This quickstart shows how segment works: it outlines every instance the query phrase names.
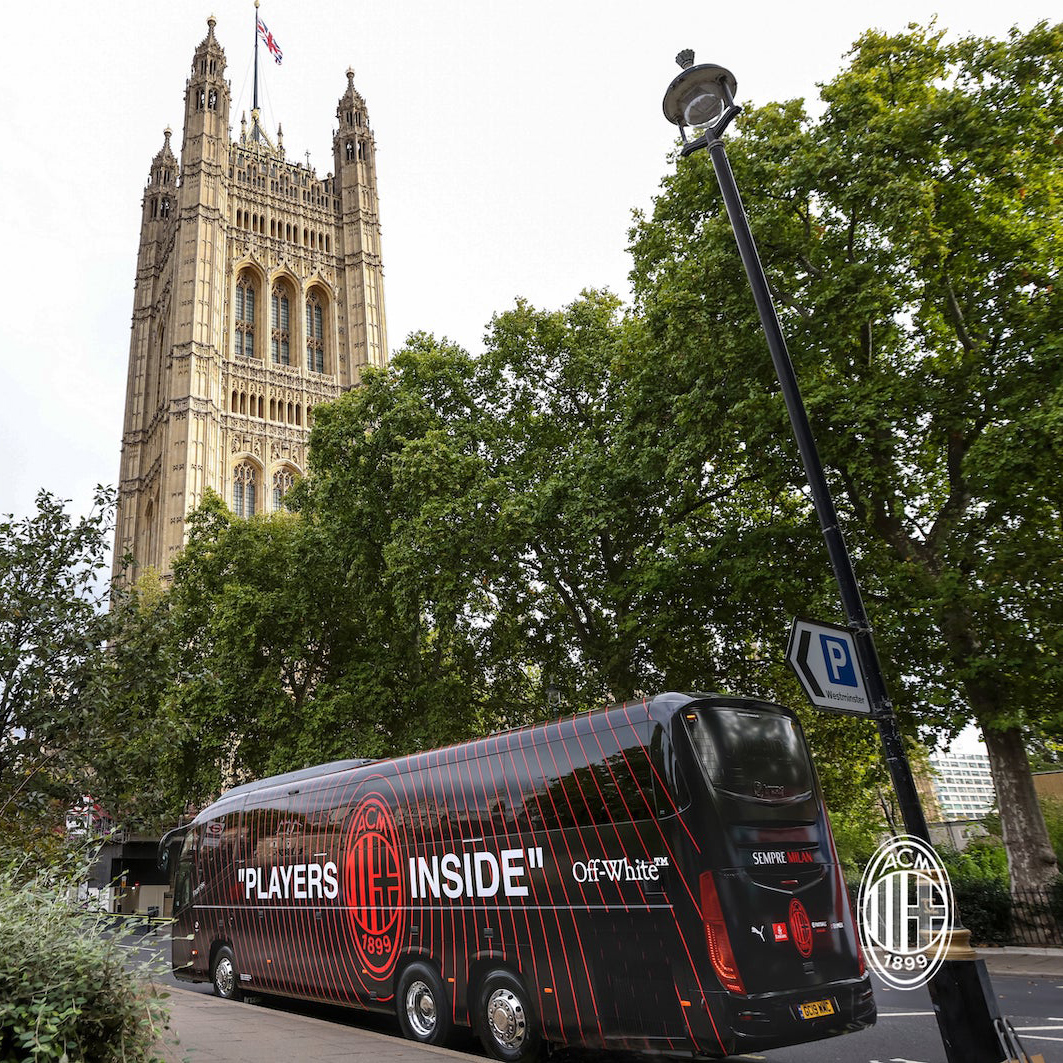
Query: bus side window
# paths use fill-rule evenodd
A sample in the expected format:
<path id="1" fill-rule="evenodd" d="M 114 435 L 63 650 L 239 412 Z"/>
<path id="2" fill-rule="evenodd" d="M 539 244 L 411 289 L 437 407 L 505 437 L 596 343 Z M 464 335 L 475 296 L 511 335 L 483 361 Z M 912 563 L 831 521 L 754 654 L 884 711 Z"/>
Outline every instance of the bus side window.
<path id="1" fill-rule="evenodd" d="M 564 753 L 568 759 L 569 769 L 561 775 L 562 784 L 579 825 L 609 823 L 610 819 L 607 806 L 603 798 L 591 768 L 588 764 L 579 744 L 573 739 L 564 743 Z"/>
<path id="2" fill-rule="evenodd" d="M 254 795 L 254 803 L 249 801 L 244 813 L 248 840 L 247 861 L 249 865 L 265 868 L 288 862 L 288 855 L 294 843 L 292 831 L 293 827 L 288 814 L 288 798 L 283 795 L 266 793 Z"/>
<path id="3" fill-rule="evenodd" d="M 652 737 L 649 750 L 654 797 L 658 818 L 664 818 L 676 814 L 686 808 L 690 802 L 689 793 L 675 758 L 671 743 L 666 736 L 664 728 L 657 726 Z"/>
<path id="4" fill-rule="evenodd" d="M 456 783 L 456 806 L 454 814 L 460 836 L 465 837 L 484 837 L 489 831 L 489 824 L 484 821 L 484 802 L 481 795 L 480 776 L 476 760 L 458 758 L 451 767 Z"/>
<path id="5" fill-rule="evenodd" d="M 611 729 L 595 732 L 595 748 L 602 757 L 595 766 L 595 772 L 611 818 L 615 822 L 643 820 L 654 817 L 657 811 L 655 803 L 651 769 L 644 745 L 636 728 L 632 726 L 625 728 Z"/>
<path id="6" fill-rule="evenodd" d="M 549 808 L 552 828 L 567 829 L 578 826 L 583 822 L 581 818 L 582 808 L 571 799 L 571 777 L 573 769 L 563 743 L 553 742 L 540 747 L 540 757 L 550 776 L 547 780 L 544 800 Z"/>
<path id="7" fill-rule="evenodd" d="M 533 748 L 518 748 L 511 751 L 510 766 L 512 779 L 510 791 L 517 808 L 517 822 L 522 829 L 546 829 L 543 807 L 546 800 L 544 783 L 535 759 L 535 752 Z"/>
<path id="8" fill-rule="evenodd" d="M 187 866 L 178 867 L 178 878 L 173 886 L 173 909 L 176 913 L 183 908 L 187 908 L 191 901 L 191 890 L 189 886 L 190 876 Z"/>
<path id="9" fill-rule="evenodd" d="M 514 828 L 514 819 L 507 790 L 502 762 L 498 755 L 490 755 L 480 759 L 479 763 L 483 773 L 488 806 L 489 822 L 485 822 L 485 828 L 493 828 L 495 835 L 504 836 L 512 832 Z"/>

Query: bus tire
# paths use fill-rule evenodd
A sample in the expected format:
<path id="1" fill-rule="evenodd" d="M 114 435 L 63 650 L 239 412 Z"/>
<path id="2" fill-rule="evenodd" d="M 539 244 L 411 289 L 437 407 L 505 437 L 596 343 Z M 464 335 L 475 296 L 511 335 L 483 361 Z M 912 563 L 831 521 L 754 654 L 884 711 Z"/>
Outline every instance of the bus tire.
<path id="1" fill-rule="evenodd" d="M 495 969 L 485 977 L 479 988 L 475 1017 L 476 1029 L 484 1048 L 491 1056 L 506 1063 L 531 1063 L 542 1055 L 543 1043 L 540 1025 L 529 995 L 520 979 L 505 969 Z"/>
<path id="2" fill-rule="evenodd" d="M 215 995 L 221 998 L 231 1000 L 240 1000 L 242 995 L 239 986 L 239 977 L 233 952 L 229 947 L 223 946 L 218 950 L 213 963 L 211 978 Z"/>
<path id="3" fill-rule="evenodd" d="M 416 960 L 403 969 L 396 991 L 396 1011 L 400 1028 L 406 1038 L 426 1044 L 444 1046 L 450 1041 L 453 1030 L 453 1021 L 443 981 L 431 965 Z"/>

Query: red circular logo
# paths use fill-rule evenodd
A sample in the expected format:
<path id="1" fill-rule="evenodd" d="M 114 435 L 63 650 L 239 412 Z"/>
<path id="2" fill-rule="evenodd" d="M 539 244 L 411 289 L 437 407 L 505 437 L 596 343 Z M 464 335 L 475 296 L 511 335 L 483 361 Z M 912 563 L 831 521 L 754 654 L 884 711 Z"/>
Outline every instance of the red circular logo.
<path id="1" fill-rule="evenodd" d="M 789 922 L 791 937 L 797 950 L 803 957 L 811 956 L 813 939 L 811 923 L 806 910 L 798 899 L 792 898 L 789 909 Z"/>
<path id="2" fill-rule="evenodd" d="M 398 834 L 387 804 L 380 794 L 372 793 L 362 799 L 352 816 L 348 830 L 343 875 L 349 922 L 358 954 L 367 971 L 379 979 L 390 972 L 396 960 L 404 927 L 406 891 Z"/>

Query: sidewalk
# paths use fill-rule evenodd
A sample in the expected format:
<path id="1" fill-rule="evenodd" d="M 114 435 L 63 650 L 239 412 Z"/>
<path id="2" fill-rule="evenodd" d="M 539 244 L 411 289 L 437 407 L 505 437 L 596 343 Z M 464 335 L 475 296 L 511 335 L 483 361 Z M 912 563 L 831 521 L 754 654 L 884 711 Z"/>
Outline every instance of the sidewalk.
<path id="1" fill-rule="evenodd" d="M 1063 948 L 1039 948 L 1001 947 L 999 948 L 981 948 L 976 950 L 978 958 L 985 960 L 987 970 L 991 976 L 995 974 L 1058 978 L 1063 984 Z"/>
<path id="2" fill-rule="evenodd" d="M 469 1061 L 467 1054 L 420 1044 L 394 1036 L 287 1011 L 220 999 L 208 994 L 175 989 L 167 1000 L 171 1013 L 171 1025 L 158 1047 L 160 1058 L 168 1063 L 261 1063 L 268 1061 L 299 1063 L 304 1060 L 343 1060 L 349 1063 L 445 1063 L 445 1059 Z"/>

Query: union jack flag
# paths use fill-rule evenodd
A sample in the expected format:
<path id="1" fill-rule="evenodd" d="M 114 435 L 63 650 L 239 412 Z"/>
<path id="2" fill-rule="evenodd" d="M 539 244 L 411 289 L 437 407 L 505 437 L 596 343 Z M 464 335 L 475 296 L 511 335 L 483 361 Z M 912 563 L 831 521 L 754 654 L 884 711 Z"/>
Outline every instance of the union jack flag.
<path id="1" fill-rule="evenodd" d="M 256 16 L 258 34 L 262 39 L 266 46 L 278 65 L 282 63 L 282 52 L 279 45 L 262 20 Z"/>

